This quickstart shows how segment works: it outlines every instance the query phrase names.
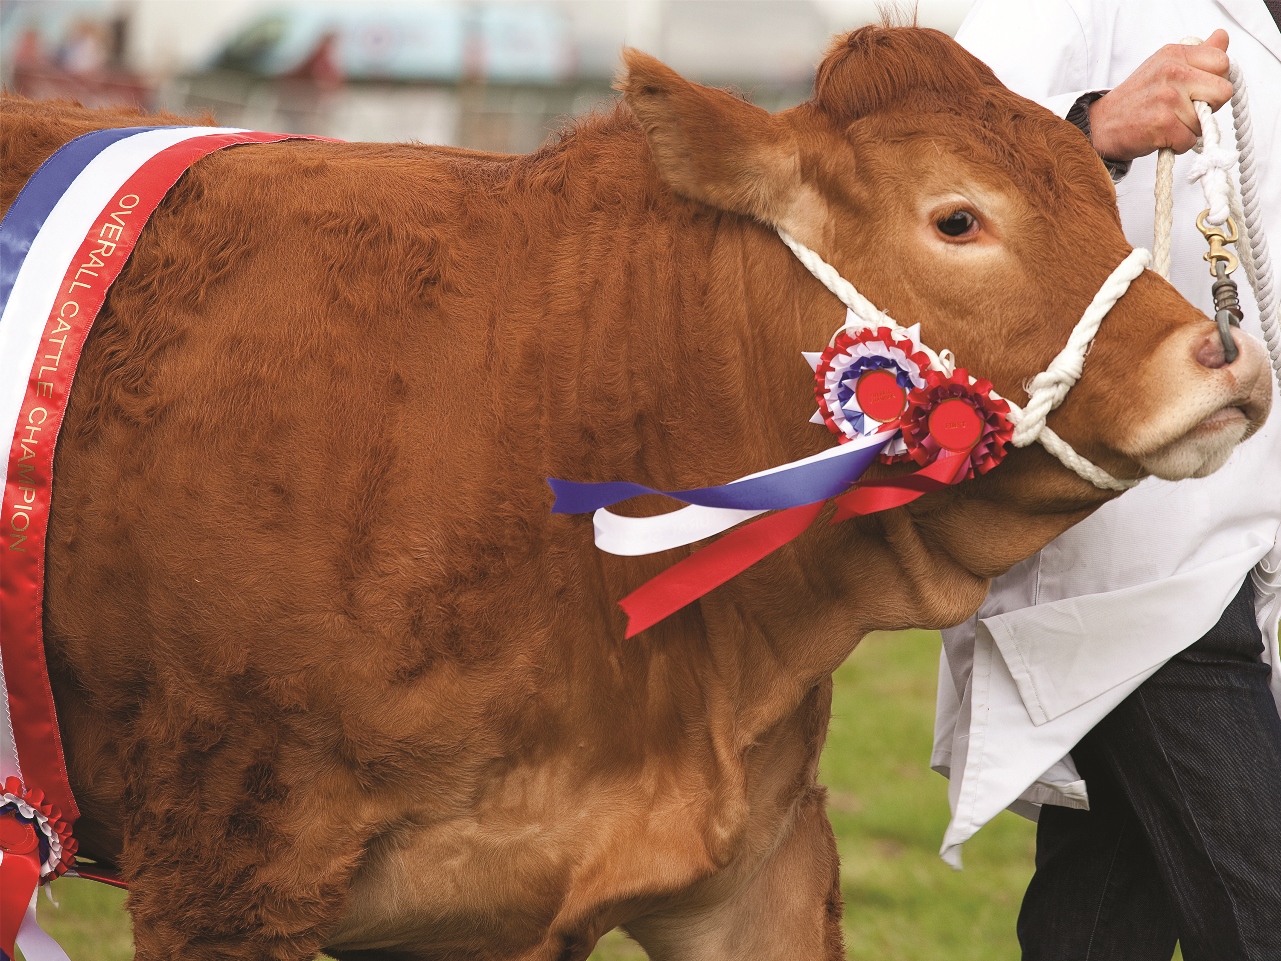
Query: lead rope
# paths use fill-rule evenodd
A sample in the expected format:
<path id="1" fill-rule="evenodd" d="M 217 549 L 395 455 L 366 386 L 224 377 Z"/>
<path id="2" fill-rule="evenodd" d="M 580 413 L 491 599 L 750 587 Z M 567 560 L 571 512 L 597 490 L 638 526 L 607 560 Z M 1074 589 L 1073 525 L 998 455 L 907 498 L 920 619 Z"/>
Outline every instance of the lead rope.
<path id="1" fill-rule="evenodd" d="M 1237 244 L 1237 250 L 1259 307 L 1260 323 L 1278 385 L 1281 388 L 1281 312 L 1267 237 L 1264 231 L 1255 162 L 1255 145 L 1246 87 L 1239 65 L 1231 63 L 1230 77 L 1234 90 L 1232 102 L 1239 160 L 1240 194 L 1232 188 L 1230 197 L 1232 216 L 1238 218 L 1241 235 Z"/>
<path id="2" fill-rule="evenodd" d="M 1281 312 L 1259 200 L 1254 137 L 1246 86 L 1239 65 L 1232 61 L 1228 75 L 1233 87 L 1232 106 L 1237 151 L 1224 146 L 1217 120 L 1206 102 L 1193 101 L 1203 133 L 1196 149 L 1200 155 L 1189 173 L 1189 182 L 1199 182 L 1208 206 L 1197 222 L 1211 242 L 1211 259 L 1222 249 L 1222 241 L 1235 238 L 1236 252 L 1258 304 L 1260 323 L 1276 381 L 1281 388 Z M 1158 152 L 1155 194 L 1154 271 L 1169 279 L 1173 206 L 1174 151 L 1167 148 Z M 1215 281 L 1216 309 L 1223 303 L 1222 281 Z M 1238 168 L 1239 190 L 1229 174 L 1233 165 Z M 1183 44 L 1200 44 L 1199 38 L 1185 38 Z M 1203 223 L 1220 231 L 1206 230 Z"/>

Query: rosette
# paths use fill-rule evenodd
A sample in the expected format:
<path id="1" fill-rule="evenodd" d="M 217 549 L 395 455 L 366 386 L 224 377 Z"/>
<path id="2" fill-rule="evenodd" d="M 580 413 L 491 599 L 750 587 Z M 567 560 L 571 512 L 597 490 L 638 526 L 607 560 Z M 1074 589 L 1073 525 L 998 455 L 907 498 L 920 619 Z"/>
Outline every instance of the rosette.
<path id="1" fill-rule="evenodd" d="M 0 818 L 11 817 L 22 823 L 30 824 L 35 831 L 39 845 L 40 881 L 44 883 L 63 874 L 73 865 L 77 844 L 59 809 L 48 803 L 41 791 L 35 789 L 25 790 L 19 778 L 10 776 L 4 783 L 0 796 Z"/>
<path id="2" fill-rule="evenodd" d="M 876 433 L 886 425 L 896 422 L 903 409 L 908 392 L 925 386 L 931 362 L 912 338 L 885 327 L 840 330 L 822 353 L 805 355 L 815 372 L 815 393 L 818 409 L 811 422 L 825 424 L 841 443 Z M 896 436 L 881 455 L 889 461 L 904 459 L 908 449 Z"/>
<path id="3" fill-rule="evenodd" d="M 928 372 L 925 385 L 910 394 L 900 424 L 908 454 L 920 465 L 932 464 L 943 452 L 960 453 L 969 452 L 969 463 L 957 480 L 964 480 L 987 472 L 1003 459 L 1012 436 L 1013 426 L 1007 416 L 1010 409 L 1007 403 L 996 394 L 991 383 L 981 379 L 972 381 L 966 369 L 957 369 L 949 377 L 935 371 Z"/>

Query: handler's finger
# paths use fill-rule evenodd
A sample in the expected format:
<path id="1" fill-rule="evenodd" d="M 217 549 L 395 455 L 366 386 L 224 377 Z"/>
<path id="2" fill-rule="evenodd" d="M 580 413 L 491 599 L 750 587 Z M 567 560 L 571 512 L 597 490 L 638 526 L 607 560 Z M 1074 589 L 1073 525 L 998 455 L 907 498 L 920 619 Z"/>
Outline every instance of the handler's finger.
<path id="1" fill-rule="evenodd" d="M 1182 154 L 1193 148 L 1200 136 L 1199 125 L 1194 129 L 1181 122 L 1169 124 L 1156 141 L 1159 144 L 1170 147 L 1177 154 Z M 1196 123 L 1195 116 L 1192 121 Z"/>
<path id="2" fill-rule="evenodd" d="M 1160 106 L 1165 107 L 1156 114 L 1159 119 L 1152 133 L 1151 141 L 1155 147 L 1170 147 L 1180 154 L 1192 148 L 1201 134 L 1200 123 L 1191 99 L 1180 87 L 1167 86 L 1159 94 Z"/>
<path id="3" fill-rule="evenodd" d="M 1222 28 L 1218 28 L 1205 40 L 1201 47 L 1214 47 L 1226 53 L 1229 46 L 1230 39 L 1226 30 Z"/>
<path id="4" fill-rule="evenodd" d="M 1210 107 L 1212 111 L 1216 111 L 1231 99 L 1233 92 L 1232 84 L 1227 80 L 1221 77 L 1203 73 L 1196 76 L 1188 84 L 1186 90 L 1189 100 L 1197 100 L 1206 102 Z"/>
<path id="5" fill-rule="evenodd" d="M 1196 45 L 1182 45 L 1180 50 L 1186 63 L 1197 70 L 1227 78 L 1230 70 L 1230 60 L 1227 53 L 1228 37 L 1227 32 L 1221 29 L 1215 31 L 1206 42 Z"/>

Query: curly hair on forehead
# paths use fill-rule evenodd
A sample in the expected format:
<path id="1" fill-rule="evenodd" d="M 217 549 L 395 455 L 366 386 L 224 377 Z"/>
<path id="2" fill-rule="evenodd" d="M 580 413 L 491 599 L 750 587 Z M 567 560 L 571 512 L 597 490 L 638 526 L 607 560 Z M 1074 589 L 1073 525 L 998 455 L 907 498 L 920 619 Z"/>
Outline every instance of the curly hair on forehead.
<path id="1" fill-rule="evenodd" d="M 993 98 L 977 111 L 894 109 L 854 121 L 849 134 L 857 139 L 870 139 L 881 144 L 902 143 L 918 151 L 923 145 L 932 144 L 943 152 L 959 158 L 1005 181 L 1042 203 L 1056 206 L 1079 201 L 1084 192 L 1097 193 L 1102 186 L 1102 164 L 1077 129 L 1037 106 L 1010 96 Z"/>
<path id="2" fill-rule="evenodd" d="M 987 66 L 938 30 L 868 26 L 837 38 L 818 67 L 812 104 L 841 128 L 864 121 L 874 123 L 878 140 L 902 138 L 918 142 L 924 134 L 953 153 L 1006 175 L 1020 188 L 1055 205 L 1098 187 L 1098 162 L 1074 127 L 1005 87 Z"/>
<path id="3" fill-rule="evenodd" d="M 847 120 L 919 99 L 931 104 L 950 103 L 953 110 L 965 103 L 978 107 L 985 89 L 1002 86 L 989 68 L 958 45 L 945 34 L 932 29 L 867 26 L 835 39 L 816 70 L 814 102 L 835 120 Z"/>

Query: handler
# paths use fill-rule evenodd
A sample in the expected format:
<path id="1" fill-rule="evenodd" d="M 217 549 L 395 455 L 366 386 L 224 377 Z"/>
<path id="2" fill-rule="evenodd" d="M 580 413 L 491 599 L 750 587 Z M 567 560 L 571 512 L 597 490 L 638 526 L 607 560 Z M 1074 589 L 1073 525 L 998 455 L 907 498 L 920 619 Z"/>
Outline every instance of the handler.
<path id="1" fill-rule="evenodd" d="M 1005 806 L 1038 820 L 1036 872 L 1022 905 L 1017 931 L 1027 961 L 1169 961 L 1177 938 L 1187 960 L 1281 959 L 1281 659 L 1278 654 L 1281 577 L 1281 406 L 1274 383 L 1273 414 L 1261 432 L 1238 448 L 1225 467 L 1207 479 L 1170 483 L 1150 478 L 997 580 L 974 620 L 945 632 L 933 766 L 949 777 L 953 819 L 944 841 L 943 857 L 959 866 L 959 846 Z M 1205 241 L 1193 224 L 1204 203 L 1200 189 L 1186 180 L 1200 128 L 1191 101 L 1203 100 L 1216 110 L 1225 144 L 1233 144 L 1227 49 L 1249 85 L 1264 226 L 1281 246 L 1281 54 L 1280 5 L 1250 0 L 978 0 L 956 38 L 1011 87 L 1081 126 L 1114 175 L 1123 225 L 1134 246 L 1152 245 L 1156 149 L 1176 150 L 1171 281 L 1187 299 L 1214 316 Z M 1239 270 L 1245 332 L 1261 335 L 1255 299 Z M 1188 35 L 1209 38 L 1198 48 L 1177 45 Z"/>

